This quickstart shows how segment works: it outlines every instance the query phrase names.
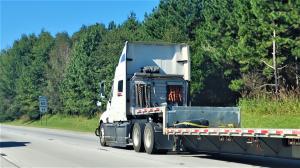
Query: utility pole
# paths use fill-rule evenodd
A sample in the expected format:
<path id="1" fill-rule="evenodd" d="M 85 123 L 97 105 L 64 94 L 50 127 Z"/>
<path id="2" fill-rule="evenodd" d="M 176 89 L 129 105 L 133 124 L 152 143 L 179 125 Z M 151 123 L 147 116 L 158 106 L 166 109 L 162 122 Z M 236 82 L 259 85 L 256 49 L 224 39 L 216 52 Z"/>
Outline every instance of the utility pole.
<path id="1" fill-rule="evenodd" d="M 296 55 L 295 59 L 296 65 L 295 71 L 296 83 L 296 87 L 299 88 L 299 81 L 298 68 L 298 59 Z"/>
<path id="2" fill-rule="evenodd" d="M 277 69 L 276 54 L 276 45 L 275 43 L 276 33 L 274 28 L 273 33 L 273 53 L 272 51 L 273 59 L 273 66 L 274 72 L 275 88 L 275 92 L 277 95 L 278 91 L 278 74 Z"/>

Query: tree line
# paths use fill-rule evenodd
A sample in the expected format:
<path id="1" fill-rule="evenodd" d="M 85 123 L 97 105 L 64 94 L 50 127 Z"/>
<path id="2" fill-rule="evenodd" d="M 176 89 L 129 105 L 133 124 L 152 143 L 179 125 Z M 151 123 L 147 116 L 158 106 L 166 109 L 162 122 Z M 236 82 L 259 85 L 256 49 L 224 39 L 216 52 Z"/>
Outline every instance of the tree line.
<path id="1" fill-rule="evenodd" d="M 134 13 L 130 13 L 127 19 L 121 24 L 117 24 L 113 21 L 106 25 L 99 23 L 83 27 L 72 35 L 62 31 L 54 36 L 43 29 L 38 35 L 34 34 L 24 35 L 14 42 L 12 46 L 1 51 L 0 62 L 0 120 L 12 120 L 26 115 L 34 119 L 38 113 L 38 96 L 43 95 L 48 96 L 49 106 L 49 113 L 92 116 L 98 111 L 104 110 L 96 107 L 96 102 L 99 98 L 99 81 L 104 80 L 109 81 L 113 79 L 114 70 L 116 66 L 125 41 L 158 41 L 178 43 L 186 43 L 190 45 L 192 64 L 192 78 L 191 87 L 192 105 L 213 105 L 218 106 L 235 105 L 242 96 L 252 97 L 258 94 L 265 94 L 290 90 L 294 91 L 299 90 L 300 60 L 300 1 L 294 0 L 251 0 L 247 1 L 231 0 L 222 1 L 218 0 L 188 0 L 184 1 L 176 0 L 161 0 L 151 13 L 145 15 L 144 21 L 138 21 Z M 106 82 L 109 88 L 110 82 Z M 275 60 L 273 53 L 275 49 Z"/>

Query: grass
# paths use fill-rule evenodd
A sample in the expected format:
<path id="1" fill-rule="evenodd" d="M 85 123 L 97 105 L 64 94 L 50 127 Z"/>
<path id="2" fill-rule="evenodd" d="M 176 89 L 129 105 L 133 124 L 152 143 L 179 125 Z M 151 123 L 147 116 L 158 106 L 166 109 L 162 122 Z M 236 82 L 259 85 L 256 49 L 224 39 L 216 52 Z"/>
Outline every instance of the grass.
<path id="1" fill-rule="evenodd" d="M 295 97 L 293 98 L 277 99 L 265 97 L 259 97 L 255 98 L 250 98 L 252 99 L 246 98 L 240 99 L 239 105 L 241 109 L 241 122 L 243 128 L 296 128 L 300 129 L 300 99 Z"/>
<path id="2" fill-rule="evenodd" d="M 48 116 L 43 116 L 42 120 L 38 120 L 30 121 L 22 119 L 17 120 L 9 122 L 5 122 L 5 124 L 11 125 L 26 126 L 36 127 L 49 128 L 61 129 L 68 130 L 86 132 L 94 132 L 94 131 L 98 124 L 99 117 L 94 117 L 90 119 L 80 116 L 76 116 L 56 115 L 46 115 Z"/>

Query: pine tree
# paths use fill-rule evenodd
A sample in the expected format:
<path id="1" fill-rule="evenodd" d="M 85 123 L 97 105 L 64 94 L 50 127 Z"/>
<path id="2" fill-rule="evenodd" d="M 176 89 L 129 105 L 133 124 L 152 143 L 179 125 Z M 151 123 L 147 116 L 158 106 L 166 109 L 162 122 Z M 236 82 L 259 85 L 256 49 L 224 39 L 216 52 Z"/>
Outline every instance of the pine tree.
<path id="1" fill-rule="evenodd" d="M 65 112 L 72 114 L 77 114 L 90 115 L 96 109 L 95 102 L 96 104 L 98 82 L 95 78 L 95 69 L 100 67 L 94 67 L 95 62 L 96 60 L 92 56 L 99 46 L 106 31 L 103 25 L 95 24 L 97 25 L 90 26 L 85 29 L 83 29 L 77 37 L 79 38 L 78 41 L 74 42 L 70 57 L 70 62 L 67 68 L 67 73 L 65 78 L 61 89 L 63 97 L 62 98 Z"/>
<path id="2" fill-rule="evenodd" d="M 69 61 L 69 56 L 71 48 L 71 40 L 68 35 L 67 33 L 57 33 L 54 41 L 54 45 L 49 54 L 49 59 L 46 70 L 47 84 L 46 92 L 45 94 L 48 98 L 49 111 L 52 113 L 56 113 L 61 112 L 63 111 L 62 104 L 62 97 L 60 89 L 65 75 L 66 75 L 66 67 Z"/>
<path id="3" fill-rule="evenodd" d="M 53 39 L 49 32 L 42 31 L 38 37 L 36 41 L 32 47 L 31 53 L 27 55 L 28 60 L 22 68 L 22 72 L 16 83 L 16 93 L 17 91 L 16 101 L 14 102 L 19 109 L 19 112 L 23 114 L 27 114 L 31 117 L 34 118 L 38 117 L 39 110 L 38 109 L 38 97 L 44 94 L 43 90 L 44 91 L 46 87 L 47 82 L 46 81 L 46 74 L 45 72 L 46 68 L 46 64 L 48 60 L 49 56 L 49 52 L 53 43 Z"/>

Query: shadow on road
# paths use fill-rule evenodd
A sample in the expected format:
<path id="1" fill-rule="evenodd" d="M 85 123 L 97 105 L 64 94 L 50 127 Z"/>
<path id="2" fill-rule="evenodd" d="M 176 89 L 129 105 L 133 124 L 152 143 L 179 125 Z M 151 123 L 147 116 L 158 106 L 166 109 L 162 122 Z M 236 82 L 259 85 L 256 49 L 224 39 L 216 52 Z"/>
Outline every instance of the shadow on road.
<path id="1" fill-rule="evenodd" d="M 112 147 L 116 149 L 129 150 L 134 150 L 133 146 L 127 146 L 125 147 Z"/>
<path id="2" fill-rule="evenodd" d="M 167 155 L 174 155 L 178 155 L 182 157 L 190 157 L 206 159 L 236 163 L 248 165 L 253 166 L 265 167 L 278 168 L 288 167 L 289 168 L 300 168 L 300 160 L 292 159 L 288 159 L 269 157 L 258 156 L 242 155 L 226 154 L 208 153 L 202 152 L 204 153 L 200 153 L 180 152 L 168 152 Z M 125 148 L 123 147 L 114 147 L 112 148 L 123 150 L 130 150 L 134 151 L 132 146 L 129 146 Z M 154 154 L 157 155 L 165 155 L 167 154 Z"/>
<path id="3" fill-rule="evenodd" d="M 300 160 L 289 159 L 275 158 L 269 157 L 249 156 L 236 155 L 216 154 L 208 154 L 206 155 L 196 155 L 192 156 L 193 157 L 209 159 L 215 160 L 224 161 L 235 163 L 245 164 L 255 166 L 270 167 L 279 168 L 285 167 L 294 168 L 299 168 L 300 166 Z M 190 156 L 182 156 L 185 157 L 190 157 Z"/>
<path id="4" fill-rule="evenodd" d="M 9 141 L 3 141 L 5 142 L 0 142 L 0 148 L 15 147 L 23 147 L 28 145 L 25 145 L 31 143 L 29 142 L 23 142 Z"/>

